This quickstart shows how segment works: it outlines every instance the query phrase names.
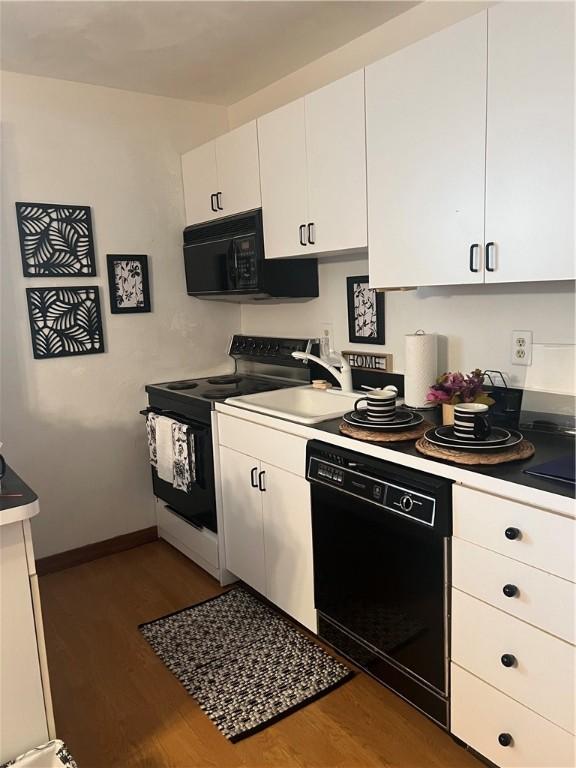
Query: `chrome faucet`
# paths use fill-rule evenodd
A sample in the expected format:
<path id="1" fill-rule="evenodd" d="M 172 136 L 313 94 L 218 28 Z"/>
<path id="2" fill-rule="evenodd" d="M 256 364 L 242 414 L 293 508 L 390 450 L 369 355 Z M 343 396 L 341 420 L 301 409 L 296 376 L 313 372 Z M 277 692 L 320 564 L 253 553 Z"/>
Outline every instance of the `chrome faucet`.
<path id="1" fill-rule="evenodd" d="M 294 351 L 291 356 L 298 360 L 307 361 L 312 361 L 324 367 L 338 382 L 342 392 L 353 392 L 352 379 L 352 375 L 350 365 L 344 356 L 340 354 L 340 370 L 321 359 L 321 358 L 307 352 Z"/>

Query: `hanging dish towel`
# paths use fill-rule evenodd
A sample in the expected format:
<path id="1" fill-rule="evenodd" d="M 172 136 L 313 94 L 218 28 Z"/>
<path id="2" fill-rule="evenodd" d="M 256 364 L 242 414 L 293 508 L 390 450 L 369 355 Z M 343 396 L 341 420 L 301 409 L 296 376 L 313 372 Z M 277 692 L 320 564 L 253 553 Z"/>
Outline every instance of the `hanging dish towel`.
<path id="1" fill-rule="evenodd" d="M 172 425 L 175 423 L 173 419 L 159 415 L 156 420 L 156 447 L 157 463 L 156 468 L 158 477 L 168 483 L 172 484 L 174 477 L 174 459 L 173 438 Z"/>
<path id="2" fill-rule="evenodd" d="M 176 421 L 172 421 L 173 463 L 173 487 L 178 490 L 189 492 L 192 484 L 195 480 L 195 461 L 194 440 L 189 438 L 190 428 L 186 425 Z"/>
<path id="3" fill-rule="evenodd" d="M 65 744 L 60 740 L 54 740 L 31 750 L 14 759 L 0 765 L 0 768 L 6 768 L 10 767 L 19 768 L 63 768 L 78 768 L 77 764 L 72 757 Z"/>
<path id="4" fill-rule="evenodd" d="M 158 417 L 158 414 L 149 411 L 146 418 L 146 424 L 148 445 L 149 449 L 150 463 L 157 470 L 157 454 L 156 431 L 156 425 Z"/>

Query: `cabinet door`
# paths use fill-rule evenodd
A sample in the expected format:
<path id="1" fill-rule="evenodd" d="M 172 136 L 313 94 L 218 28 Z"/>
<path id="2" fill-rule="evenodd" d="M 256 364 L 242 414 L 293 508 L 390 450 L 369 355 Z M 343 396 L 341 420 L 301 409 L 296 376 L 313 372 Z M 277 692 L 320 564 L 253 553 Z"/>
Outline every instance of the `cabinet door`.
<path id="1" fill-rule="evenodd" d="M 307 171 L 304 99 L 300 99 L 258 119 L 258 127 L 263 221 L 266 258 L 273 258 L 306 255 L 307 247 L 300 244 L 300 227 L 307 223 Z"/>
<path id="2" fill-rule="evenodd" d="M 572 279 L 576 276 L 574 250 L 574 5 L 569 2 L 520 2 L 499 4 L 489 9 L 487 161 L 486 216 L 486 239 L 495 243 L 493 256 L 488 264 L 495 270 L 486 272 L 486 282 L 497 282 Z"/>
<path id="3" fill-rule="evenodd" d="M 308 247 L 309 252 L 331 252 L 367 248 L 366 171 L 365 116 L 364 91 L 364 72 L 360 71 L 333 83 L 309 95 L 305 98 L 309 205 L 309 219 L 312 224 L 311 233 L 313 242 Z"/>
<path id="4" fill-rule="evenodd" d="M 0 530 L 0 623 L 2 635 L 0 646 L 0 667 L 2 671 L 2 684 L 0 688 L 0 764 L 29 749 L 48 740 L 49 736 L 39 659 L 30 580 L 22 522 L 17 522 L 3 526 Z"/>
<path id="5" fill-rule="evenodd" d="M 218 191 L 215 142 L 211 141 L 186 153 L 182 157 L 182 169 L 185 205 L 186 225 L 202 222 L 217 218 L 223 213 L 212 210 L 211 196 Z"/>
<path id="6" fill-rule="evenodd" d="M 469 256 L 471 245 L 484 242 L 484 208 L 487 18 L 483 12 L 416 43 L 366 68 L 366 108 L 369 260 L 370 284 L 375 287 L 390 288 L 483 282 L 480 248 L 476 248 L 472 265 Z"/>
<path id="7" fill-rule="evenodd" d="M 226 216 L 258 208 L 261 204 L 257 132 L 255 120 L 234 130 L 216 139 L 216 159 L 218 178 L 219 203 L 222 209 L 220 216 Z"/>
<path id="8" fill-rule="evenodd" d="M 262 494 L 259 489 L 252 486 L 251 479 L 260 469 L 259 461 L 251 457 L 221 446 L 220 456 L 226 568 L 259 592 L 266 594 L 266 585 L 263 528 L 262 509 Z"/>
<path id="9" fill-rule="evenodd" d="M 265 490 L 262 494 L 264 517 L 264 536 L 266 557 L 267 597 L 288 614 L 311 630 L 316 631 L 316 618 L 314 606 L 313 566 L 310 491 L 309 483 L 303 478 L 263 463 Z"/>

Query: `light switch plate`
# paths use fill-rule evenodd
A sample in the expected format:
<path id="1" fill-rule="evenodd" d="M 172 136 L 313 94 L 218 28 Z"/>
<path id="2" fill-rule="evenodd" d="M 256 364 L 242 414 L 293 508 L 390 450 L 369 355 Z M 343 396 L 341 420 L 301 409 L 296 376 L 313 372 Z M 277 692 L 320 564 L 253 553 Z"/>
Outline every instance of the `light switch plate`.
<path id="1" fill-rule="evenodd" d="M 532 355 L 533 335 L 532 331 L 522 331 L 512 331 L 512 349 L 511 362 L 515 365 L 530 366 L 532 363 Z"/>

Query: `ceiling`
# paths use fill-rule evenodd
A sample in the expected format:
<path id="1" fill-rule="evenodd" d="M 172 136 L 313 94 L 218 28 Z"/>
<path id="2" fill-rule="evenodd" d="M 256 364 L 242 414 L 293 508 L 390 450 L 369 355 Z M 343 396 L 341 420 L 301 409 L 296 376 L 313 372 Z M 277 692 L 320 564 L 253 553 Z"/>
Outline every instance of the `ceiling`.
<path id="1" fill-rule="evenodd" d="M 52 0 L 10 0 L 0 2 L 1 67 L 6 70 L 184 99 L 224 105 L 232 104 L 412 7 L 414 2 L 345 1 L 231 1 L 113 0 L 90 0 L 83 2 Z"/>

